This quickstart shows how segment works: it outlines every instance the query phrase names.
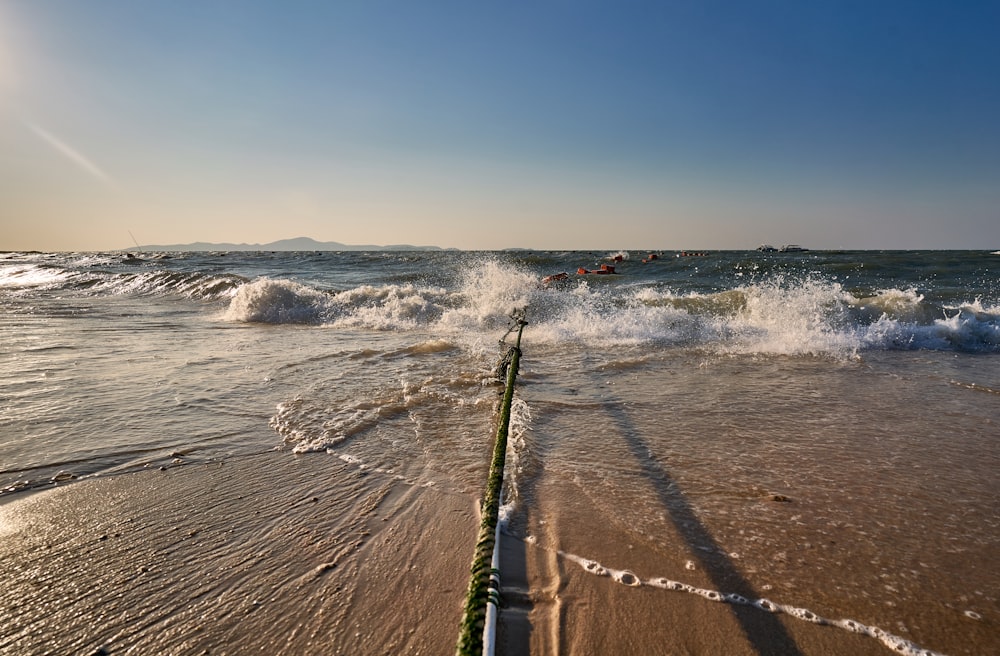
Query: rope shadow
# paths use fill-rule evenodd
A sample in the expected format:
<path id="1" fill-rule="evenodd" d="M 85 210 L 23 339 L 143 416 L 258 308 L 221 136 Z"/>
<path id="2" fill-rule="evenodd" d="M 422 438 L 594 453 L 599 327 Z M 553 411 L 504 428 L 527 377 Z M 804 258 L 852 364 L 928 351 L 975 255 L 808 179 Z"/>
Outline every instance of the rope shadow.
<path id="1" fill-rule="evenodd" d="M 529 618 L 535 606 L 526 587 L 524 594 L 518 594 L 515 600 L 509 598 L 510 588 L 502 587 L 501 597 L 502 601 L 497 633 L 497 653 L 516 654 L 530 654 L 531 636 L 534 628 Z M 522 538 L 505 533 L 506 540 L 501 556 L 500 568 L 502 586 L 510 578 L 527 582 L 527 546 Z M 516 617 L 512 618 L 510 612 L 516 612 Z"/>
<path id="2" fill-rule="evenodd" d="M 535 628 L 530 620 L 535 604 L 530 593 L 527 566 L 527 555 L 528 549 L 524 536 L 530 521 L 540 473 L 536 464 L 529 464 L 518 475 L 516 509 L 501 531 L 503 545 L 500 562 L 502 603 L 499 618 L 497 638 L 497 653 L 512 654 L 530 654 L 531 634 Z M 530 457 L 537 462 L 543 460 L 548 448 L 542 444 L 536 443 L 531 446 Z M 509 580 L 523 584 L 523 590 L 514 594 L 508 584 Z M 512 611 L 517 615 L 511 618 Z"/>
<path id="3" fill-rule="evenodd" d="M 744 577 L 698 517 L 695 511 L 666 468 L 655 459 L 651 450 L 619 402 L 609 401 L 604 404 L 605 411 L 619 428 L 629 450 L 652 485 L 660 501 L 667 510 L 671 521 L 717 589 L 737 593 L 748 599 L 757 599 L 761 596 Z M 802 653 L 776 615 L 759 611 L 747 606 L 729 605 L 745 636 L 757 652 L 763 654 L 796 656 Z"/>

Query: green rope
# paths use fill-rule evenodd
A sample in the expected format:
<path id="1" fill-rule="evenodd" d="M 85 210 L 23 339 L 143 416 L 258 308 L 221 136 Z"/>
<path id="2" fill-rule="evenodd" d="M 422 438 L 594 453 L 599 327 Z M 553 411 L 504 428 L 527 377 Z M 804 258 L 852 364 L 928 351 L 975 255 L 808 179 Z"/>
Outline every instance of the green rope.
<path id="1" fill-rule="evenodd" d="M 457 649 L 458 656 L 480 656 L 483 651 L 483 634 L 487 606 L 490 601 L 489 587 L 491 572 L 491 562 L 497 525 L 514 386 L 518 372 L 521 333 L 526 322 L 519 317 L 517 345 L 510 349 L 511 358 L 507 373 L 506 384 L 487 485 L 482 504 L 482 517 L 479 534 L 470 571 L 471 575 Z"/>

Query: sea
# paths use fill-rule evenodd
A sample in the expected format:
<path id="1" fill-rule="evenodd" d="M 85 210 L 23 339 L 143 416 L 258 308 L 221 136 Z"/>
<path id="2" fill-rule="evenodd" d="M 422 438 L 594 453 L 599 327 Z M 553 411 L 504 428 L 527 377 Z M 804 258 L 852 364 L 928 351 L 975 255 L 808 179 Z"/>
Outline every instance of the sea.
<path id="1" fill-rule="evenodd" d="M 484 488 L 502 384 L 495 369 L 516 339 L 514 315 L 524 318 L 502 513 L 505 533 L 627 585 L 645 585 L 731 603 L 757 603 L 726 590 L 734 581 L 811 622 L 819 617 L 871 635 L 901 653 L 982 653 L 1000 643 L 1000 252 L 992 251 L 607 251 L 150 252 L 0 252 L 0 497 L 12 498 L 93 478 L 278 452 L 284 457 L 333 457 L 370 473 L 474 497 Z M 700 569 L 726 572 L 711 589 L 685 584 L 684 573 Z M 654 556 L 630 561 L 635 544 Z M 681 540 L 663 540 L 667 528 Z"/>

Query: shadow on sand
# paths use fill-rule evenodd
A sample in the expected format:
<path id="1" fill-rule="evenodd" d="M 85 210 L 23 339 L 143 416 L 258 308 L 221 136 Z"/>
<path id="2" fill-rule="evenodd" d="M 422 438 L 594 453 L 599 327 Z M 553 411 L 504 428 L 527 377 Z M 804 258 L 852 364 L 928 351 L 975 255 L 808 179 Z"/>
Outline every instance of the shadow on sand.
<path id="1" fill-rule="evenodd" d="M 676 529 L 717 589 L 724 592 L 738 594 L 750 600 L 759 599 L 760 595 L 742 575 L 729 557 L 698 518 L 694 510 L 665 467 L 659 463 L 620 403 L 608 400 L 604 406 L 605 412 L 610 415 L 640 468 L 650 482 Z M 801 653 L 784 626 L 776 616 L 749 606 L 729 605 L 746 638 L 758 653 L 795 656 Z"/>
<path id="2" fill-rule="evenodd" d="M 750 600 L 759 599 L 760 595 L 743 576 L 703 523 L 669 472 L 655 457 L 620 401 L 605 398 L 602 409 L 610 417 L 641 471 L 647 478 L 677 531 L 683 538 L 690 552 L 719 591 L 738 594 Z M 802 653 L 779 619 L 773 615 L 748 606 L 728 605 L 751 646 L 760 654 L 798 656 Z M 504 609 L 500 613 L 504 653 L 527 654 L 530 649 L 531 626 L 529 618 L 533 605 L 525 589 L 510 600 L 508 617 L 504 618 Z M 525 542 L 518 538 L 506 540 L 503 565 L 505 578 L 527 582 Z M 517 511 L 516 526 L 526 527 L 530 511 L 530 500 L 534 498 L 538 477 L 529 475 L 519 480 L 519 494 L 523 503 Z M 544 438 L 537 436 L 530 455 L 536 462 L 544 462 L 547 449 Z M 504 630 L 505 621 L 509 629 Z"/>

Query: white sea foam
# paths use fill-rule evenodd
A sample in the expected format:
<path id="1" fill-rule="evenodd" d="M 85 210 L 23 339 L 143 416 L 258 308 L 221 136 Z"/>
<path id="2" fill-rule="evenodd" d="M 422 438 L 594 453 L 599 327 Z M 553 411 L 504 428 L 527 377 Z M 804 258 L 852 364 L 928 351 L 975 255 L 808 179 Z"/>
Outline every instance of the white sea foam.
<path id="1" fill-rule="evenodd" d="M 526 433 L 531 430 L 531 409 L 525 401 L 519 398 L 514 398 L 511 407 L 509 430 L 505 466 L 503 505 L 499 508 L 499 521 L 504 524 L 516 509 L 520 498 L 519 482 L 523 477 L 526 458 L 529 456 L 527 443 L 525 439 Z"/>
<path id="2" fill-rule="evenodd" d="M 950 308 L 932 306 L 918 290 L 885 288 L 862 296 L 855 296 L 838 282 L 809 277 L 790 281 L 780 277 L 719 292 L 678 294 L 664 287 L 619 285 L 572 278 L 556 287 L 542 285 L 538 277 L 490 257 L 465 271 L 457 290 L 417 285 L 363 285 L 331 293 L 288 280 L 261 278 L 235 289 L 226 317 L 235 321 L 274 323 L 309 323 L 389 331 L 431 330 L 464 342 L 503 328 L 515 308 L 528 308 L 531 338 L 535 344 L 577 344 L 581 346 L 653 345 L 691 347 L 729 354 L 807 355 L 852 359 L 867 349 L 935 349 L 990 352 L 1000 350 L 1000 312 L 976 301 Z M 145 283 L 138 278 L 132 283 L 138 287 Z"/>
<path id="3" fill-rule="evenodd" d="M 330 315 L 338 317 L 336 324 L 380 330 L 407 330 L 429 325 L 442 315 L 442 303 L 447 301 L 448 293 L 441 288 L 428 288 L 420 289 L 413 285 L 394 285 L 378 286 L 365 285 L 334 294 L 326 302 Z"/>
<path id="4" fill-rule="evenodd" d="M 970 352 L 995 352 L 1000 350 L 1000 312 L 995 308 L 985 308 L 978 302 L 942 309 L 942 316 L 928 323 L 910 323 L 883 315 L 878 321 L 861 329 L 863 344 L 866 348 L 954 350 Z"/>
<path id="5" fill-rule="evenodd" d="M 240 287 L 236 292 L 225 315 L 227 319 L 237 321 L 267 323 L 320 323 L 328 315 L 329 303 L 328 296 L 310 287 L 292 281 L 261 278 Z"/>
<path id="6" fill-rule="evenodd" d="M 288 280 L 261 278 L 238 287 L 225 314 L 225 318 L 232 321 L 267 323 L 308 323 L 358 327 L 379 330 L 408 330 L 433 324 L 442 314 L 449 293 L 439 288 L 418 288 L 413 285 L 389 285 L 381 286 L 363 285 L 340 292 L 324 292 L 312 287 Z"/>
<path id="7" fill-rule="evenodd" d="M 661 322 L 657 338 L 689 344 L 726 353 L 758 353 L 792 355 L 801 354 L 847 356 L 853 355 L 863 344 L 847 311 L 852 299 L 839 284 L 808 280 L 788 286 L 780 278 L 768 283 L 741 287 L 731 290 L 707 294 L 690 293 L 683 295 L 646 288 L 635 291 L 634 297 L 638 307 L 657 308 L 657 317 Z"/>
<path id="8" fill-rule="evenodd" d="M 373 427 L 389 416 L 403 412 L 405 403 L 402 394 L 390 394 L 384 398 L 365 399 L 333 408 L 301 398 L 296 398 L 278 405 L 275 415 L 270 419 L 270 426 L 280 435 L 286 444 L 291 444 L 293 453 L 321 452 L 330 450 L 346 440 Z"/>
<path id="9" fill-rule="evenodd" d="M 926 307 L 924 295 L 913 289 L 900 290 L 896 289 L 882 289 L 870 296 L 858 298 L 848 298 L 846 302 L 863 317 L 870 317 L 875 320 L 884 315 L 889 317 L 906 321 L 918 321 L 926 318 Z"/>
<path id="10" fill-rule="evenodd" d="M 724 319 L 725 325 L 720 327 L 725 337 L 722 350 L 745 353 L 804 354 L 851 354 L 857 347 L 857 340 L 846 322 L 845 307 L 848 297 L 839 284 L 822 283 L 810 280 L 794 285 L 782 285 L 780 280 L 773 283 L 742 288 L 746 303 L 733 317 Z"/>
<path id="11" fill-rule="evenodd" d="M 764 598 L 752 600 L 737 594 L 702 588 L 664 577 L 657 577 L 645 580 L 630 570 L 619 570 L 607 567 L 596 561 L 559 550 L 555 552 L 561 557 L 575 563 L 587 572 L 600 576 L 606 576 L 623 585 L 630 587 L 651 587 L 671 591 L 682 592 L 703 598 L 710 601 L 745 606 L 775 614 L 782 613 L 810 623 L 840 628 L 855 633 L 866 635 L 877 640 L 894 652 L 908 656 L 944 656 L 938 652 L 923 648 L 905 639 L 890 633 L 878 627 L 867 625 L 851 619 L 834 620 L 825 618 L 808 609 L 775 602 Z"/>
<path id="12" fill-rule="evenodd" d="M 441 328 L 451 331 L 461 332 L 470 330 L 494 329 L 504 325 L 513 310 L 527 307 L 539 290 L 539 279 L 534 275 L 498 261 L 494 258 L 487 258 L 478 265 L 465 269 L 455 303 L 444 311 L 438 324 Z"/>

